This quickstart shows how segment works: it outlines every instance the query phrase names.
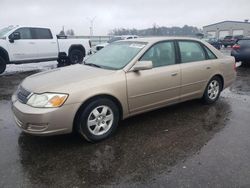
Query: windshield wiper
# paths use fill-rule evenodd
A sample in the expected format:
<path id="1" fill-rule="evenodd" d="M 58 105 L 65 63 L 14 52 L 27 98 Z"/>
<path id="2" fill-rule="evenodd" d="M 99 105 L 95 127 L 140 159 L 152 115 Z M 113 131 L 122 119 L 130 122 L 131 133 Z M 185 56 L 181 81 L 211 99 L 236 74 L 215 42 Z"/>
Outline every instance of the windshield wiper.
<path id="1" fill-rule="evenodd" d="M 86 65 L 94 67 L 101 68 L 101 66 L 91 63 L 86 63 L 84 60 L 84 65 Z"/>

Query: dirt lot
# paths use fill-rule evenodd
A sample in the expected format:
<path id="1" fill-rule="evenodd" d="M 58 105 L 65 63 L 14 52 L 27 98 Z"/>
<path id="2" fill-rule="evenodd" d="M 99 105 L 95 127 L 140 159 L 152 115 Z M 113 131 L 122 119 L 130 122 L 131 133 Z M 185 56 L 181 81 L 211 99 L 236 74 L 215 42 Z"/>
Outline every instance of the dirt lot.
<path id="1" fill-rule="evenodd" d="M 14 74 L 8 73 L 0 77 L 0 187 L 99 187 L 109 187 L 113 186 L 122 187 L 241 187 L 250 187 L 250 85 L 250 67 L 239 67 L 237 79 L 231 88 L 225 90 L 220 99 L 216 104 L 209 106 L 204 105 L 196 100 L 165 108 L 131 118 L 122 122 L 117 132 L 113 137 L 98 144 L 90 144 L 75 135 L 69 135 L 46 137 L 36 137 L 23 134 L 15 124 L 11 112 L 10 97 L 19 83 L 27 76 L 41 70 L 33 70 L 29 72 L 18 71 Z"/>

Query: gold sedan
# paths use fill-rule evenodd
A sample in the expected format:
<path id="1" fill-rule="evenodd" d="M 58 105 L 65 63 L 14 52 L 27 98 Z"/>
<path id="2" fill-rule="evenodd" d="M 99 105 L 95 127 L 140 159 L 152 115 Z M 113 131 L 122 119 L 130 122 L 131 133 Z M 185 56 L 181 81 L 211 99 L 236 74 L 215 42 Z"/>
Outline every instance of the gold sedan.
<path id="1" fill-rule="evenodd" d="M 169 105 L 197 98 L 202 98 L 205 103 L 209 104 L 213 103 L 219 98 L 221 91 L 232 84 L 236 75 L 234 58 L 225 56 L 209 44 L 200 40 L 191 38 L 176 38 L 144 38 L 114 42 L 90 57 L 84 62 L 85 63 L 40 73 L 30 76 L 23 81 L 12 98 L 14 116 L 17 124 L 24 132 L 36 135 L 50 135 L 70 133 L 75 130 L 81 135 L 89 141 L 94 142 L 102 140 L 108 137 L 114 133 L 120 120 L 142 113 Z"/>

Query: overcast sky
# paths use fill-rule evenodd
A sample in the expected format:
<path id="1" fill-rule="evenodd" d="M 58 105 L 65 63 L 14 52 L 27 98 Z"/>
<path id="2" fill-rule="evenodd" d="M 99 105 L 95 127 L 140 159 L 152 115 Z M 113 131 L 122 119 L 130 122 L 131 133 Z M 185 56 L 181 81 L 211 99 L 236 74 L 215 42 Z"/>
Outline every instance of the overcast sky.
<path id="1" fill-rule="evenodd" d="M 202 28 L 202 26 L 221 21 L 230 20 L 242 21 L 245 19 L 250 19 L 250 14 L 249 10 L 250 6 L 250 0 L 209 0 L 204 1 L 200 0 L 0 0 L 0 27 L 11 25 L 26 25 L 47 26 L 52 27 L 54 31 L 58 33 L 64 24 L 66 30 L 72 27 L 77 35 L 89 35 L 90 22 L 88 19 L 95 17 L 94 26 L 94 35 L 105 35 L 111 30 L 115 28 L 136 28 L 138 29 L 151 27 L 155 23 L 159 26 L 182 26 L 186 24 Z"/>

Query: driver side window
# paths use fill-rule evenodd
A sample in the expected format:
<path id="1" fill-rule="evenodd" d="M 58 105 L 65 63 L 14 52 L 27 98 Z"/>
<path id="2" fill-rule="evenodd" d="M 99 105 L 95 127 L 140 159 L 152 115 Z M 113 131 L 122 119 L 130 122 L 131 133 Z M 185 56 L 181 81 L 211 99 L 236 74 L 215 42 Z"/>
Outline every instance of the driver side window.
<path id="1" fill-rule="evenodd" d="M 176 61 L 175 56 L 175 52 L 174 43 L 172 42 L 163 42 L 156 44 L 152 47 L 144 54 L 140 60 L 143 61 L 152 61 L 153 65 L 153 67 L 159 67 L 164 66 L 171 65 L 175 64 Z"/>
<path id="2" fill-rule="evenodd" d="M 14 32 L 19 32 L 20 34 L 20 39 L 32 39 L 31 30 L 28 28 L 20 28 L 18 29 Z"/>

